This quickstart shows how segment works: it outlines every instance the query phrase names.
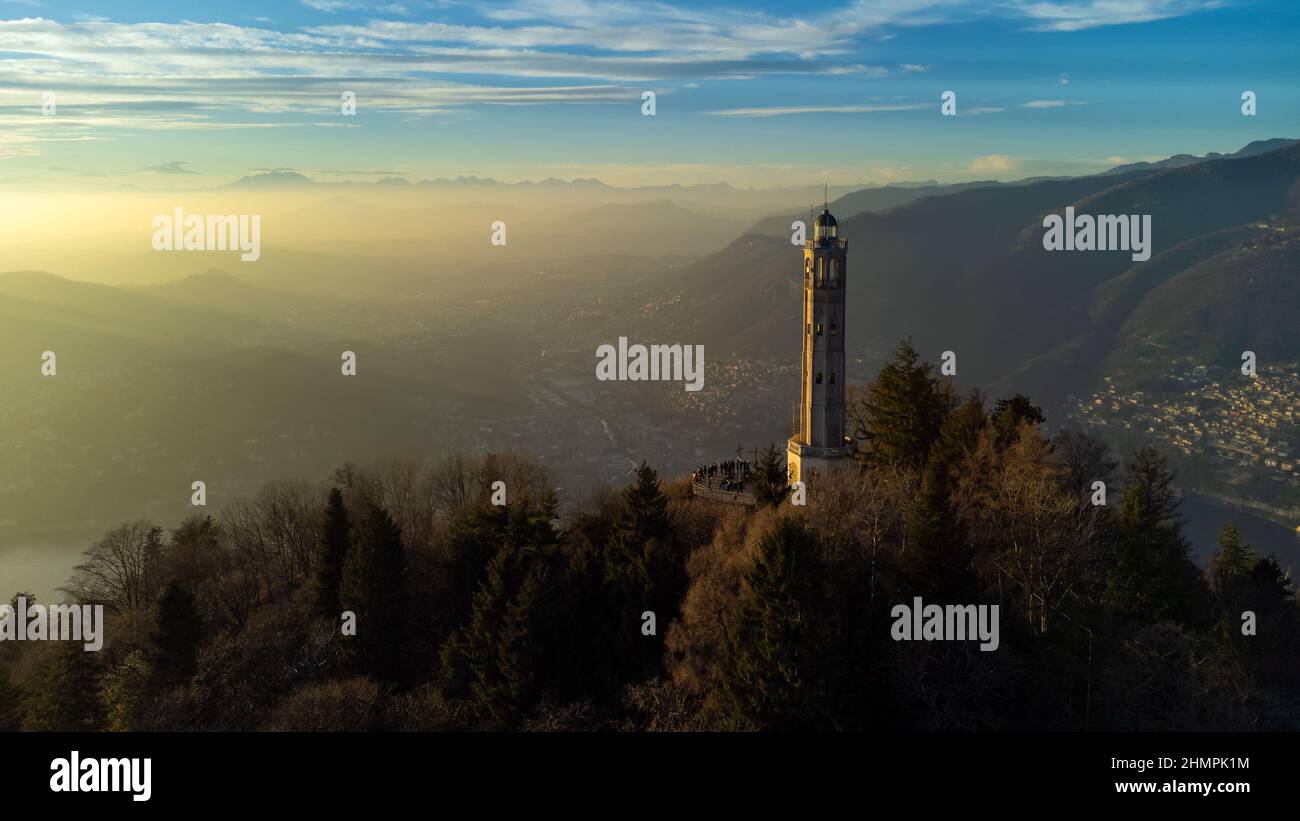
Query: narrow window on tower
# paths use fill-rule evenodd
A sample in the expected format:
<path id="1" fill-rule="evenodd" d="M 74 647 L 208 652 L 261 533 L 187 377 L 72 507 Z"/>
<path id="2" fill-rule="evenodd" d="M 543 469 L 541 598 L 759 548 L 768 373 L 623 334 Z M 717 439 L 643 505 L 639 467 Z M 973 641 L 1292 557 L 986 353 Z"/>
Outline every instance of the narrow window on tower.
<path id="1" fill-rule="evenodd" d="M 825 286 L 825 260 L 823 259 L 817 261 L 816 283 L 816 287 L 821 288 Z"/>
<path id="2" fill-rule="evenodd" d="M 830 323 L 830 335 L 838 335 L 838 328 L 836 323 Z"/>
<path id="3" fill-rule="evenodd" d="M 830 286 L 833 290 L 839 287 L 840 262 L 836 259 L 833 259 L 830 264 L 831 265 Z"/>
<path id="4" fill-rule="evenodd" d="M 823 335 L 823 323 L 816 323 L 816 335 L 820 336 Z"/>
<path id="5" fill-rule="evenodd" d="M 816 384 L 822 384 L 823 378 L 821 372 L 817 372 L 815 380 Z"/>

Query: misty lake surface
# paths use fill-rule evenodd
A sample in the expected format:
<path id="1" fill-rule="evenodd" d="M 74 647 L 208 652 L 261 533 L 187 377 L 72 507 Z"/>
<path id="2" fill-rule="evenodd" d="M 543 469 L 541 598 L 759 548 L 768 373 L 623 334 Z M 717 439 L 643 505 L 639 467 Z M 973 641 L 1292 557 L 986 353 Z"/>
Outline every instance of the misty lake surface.
<path id="1" fill-rule="evenodd" d="M 1235 525 L 1245 541 L 1252 546 L 1262 555 L 1275 554 L 1282 568 L 1300 572 L 1300 535 L 1293 529 L 1299 522 L 1285 526 L 1264 518 L 1225 507 L 1190 491 L 1182 497 L 1181 511 L 1187 521 L 1185 532 L 1193 544 L 1195 561 L 1204 566 L 1217 550 L 1218 535 L 1224 523 L 1230 522 Z"/>
<path id="2" fill-rule="evenodd" d="M 80 562 L 84 552 L 100 534 L 62 535 L 58 538 L 7 534 L 0 536 L 0 598 L 6 603 L 14 593 L 21 591 L 35 593 L 38 601 L 47 603 L 63 600 L 63 596 L 56 589 L 66 584 L 74 567 Z"/>

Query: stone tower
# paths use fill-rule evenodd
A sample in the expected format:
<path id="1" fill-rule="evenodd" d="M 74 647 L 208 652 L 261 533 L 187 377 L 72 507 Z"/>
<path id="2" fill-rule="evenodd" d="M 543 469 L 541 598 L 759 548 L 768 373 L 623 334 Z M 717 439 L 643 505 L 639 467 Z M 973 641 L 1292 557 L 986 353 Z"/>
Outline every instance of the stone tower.
<path id="1" fill-rule="evenodd" d="M 853 450 L 845 430 L 845 305 L 847 240 L 838 238 L 838 223 L 826 207 L 815 220 L 813 237 L 805 242 L 803 259 L 802 364 L 799 431 L 788 440 L 787 461 L 790 482 L 806 481 L 816 472 L 827 472 L 841 465 Z"/>

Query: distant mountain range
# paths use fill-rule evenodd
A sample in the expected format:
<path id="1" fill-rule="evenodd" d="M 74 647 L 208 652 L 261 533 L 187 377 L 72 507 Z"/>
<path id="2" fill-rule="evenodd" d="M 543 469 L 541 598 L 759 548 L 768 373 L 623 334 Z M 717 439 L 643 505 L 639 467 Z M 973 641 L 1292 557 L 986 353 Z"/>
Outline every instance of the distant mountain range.
<path id="1" fill-rule="evenodd" d="M 862 188 L 845 194 L 830 202 L 831 211 L 841 219 L 868 211 L 885 211 L 926 197 L 953 194 L 971 189 L 1004 186 L 1022 186 L 1067 179 L 1069 177 L 1036 177 L 1008 182 L 992 180 L 942 184 L 932 180 L 921 182 L 896 183 L 887 186 Z M 1296 140 L 1281 138 L 1253 141 L 1235 153 L 1225 154 L 1212 152 L 1201 157 L 1182 153 L 1156 162 L 1140 162 L 1116 166 L 1096 176 L 1120 176 L 1136 171 L 1153 171 L 1181 167 L 1215 159 L 1245 158 L 1269 152 L 1295 144 Z M 806 214 L 790 212 L 777 216 L 766 217 L 750 228 L 750 232 L 777 236 L 790 234 L 790 221 L 805 218 Z"/>
<path id="2" fill-rule="evenodd" d="M 1279 138 L 1251 142 L 1237 152 L 1226 154 L 1211 152 L 1201 156 L 1186 154 L 1180 154 L 1155 162 L 1141 162 L 1119 165 L 1103 173 L 1110 175 L 1123 173 L 1136 170 L 1153 170 L 1183 167 L 1208 160 L 1247 157 L 1270 152 L 1294 144 L 1295 140 Z"/>
<path id="3" fill-rule="evenodd" d="M 149 287 L 113 288 L 31 271 L 0 273 L 0 372 L 6 379 L 0 410 L 0 519 L 41 526 L 68 519 L 63 498 L 80 498 L 78 520 L 98 527 L 120 512 L 168 510 L 200 467 L 235 491 L 274 476 L 317 476 L 358 453 L 382 455 L 428 445 L 455 447 L 457 429 L 501 436 L 477 415 L 526 420 L 548 401 L 548 387 L 532 381 L 541 361 L 583 392 L 590 340 L 645 334 L 652 341 L 704 344 L 711 363 L 768 358 L 793 363 L 800 352 L 800 250 L 790 245 L 789 216 L 772 217 L 747 230 L 734 218 L 658 196 L 639 203 L 575 204 L 511 225 L 510 255 L 441 272 L 415 249 L 404 256 L 350 256 L 346 248 L 274 253 L 236 277 L 218 269 Z M 1267 361 L 1300 361 L 1300 142 L 1268 139 L 1230 155 L 1144 164 L 1080 178 L 877 187 L 839 193 L 830 204 L 849 243 L 847 339 L 853 382 L 866 381 L 905 335 L 933 362 L 947 349 L 957 353 L 958 382 L 999 396 L 1026 391 L 1055 418 L 1068 395 L 1084 395 L 1106 374 L 1137 372 L 1151 350 L 1236 367 L 1245 348 Z M 1151 214 L 1153 254 L 1143 263 L 1124 252 L 1048 252 L 1042 247 L 1043 217 L 1071 206 L 1080 214 Z M 362 239 L 401 219 L 421 230 L 433 224 L 419 208 L 382 210 L 348 197 L 330 197 L 283 216 L 278 231 L 345 225 Z M 363 351 L 363 374 L 355 382 L 339 376 L 339 351 Z M 580 244 L 591 257 L 575 257 L 567 267 L 530 265 L 536 255 L 560 256 Z M 58 352 L 59 379 L 40 377 L 38 356 L 47 349 Z M 481 227 L 489 212 L 468 205 L 459 216 Z M 780 428 L 788 409 L 777 407 L 755 414 Z M 595 411 L 609 417 L 643 410 L 608 404 Z M 684 420 L 664 414 L 645 424 L 673 428 Z M 512 439 L 507 444 L 525 449 L 543 444 Z"/>
<path id="4" fill-rule="evenodd" d="M 820 201 L 824 191 L 822 183 L 799 186 L 779 186 L 759 188 L 737 188 L 725 182 L 644 186 L 614 186 L 594 178 L 578 178 L 564 180 L 552 177 L 537 181 L 526 180 L 509 182 L 475 176 L 413 180 L 398 176 L 387 176 L 372 182 L 341 181 L 333 182 L 321 181 L 294 170 L 278 169 L 245 176 L 222 187 L 264 189 L 297 188 L 307 186 L 355 188 L 385 187 L 468 190 L 504 189 L 518 191 L 576 191 L 600 193 L 626 192 L 661 195 L 739 193 L 761 191 L 767 193 L 783 193 L 799 199 L 813 198 Z M 832 185 L 828 190 L 837 196 L 871 187 L 870 183 Z M 932 181 L 928 183 L 897 183 L 888 187 L 906 188 L 933 185 Z"/>
<path id="5" fill-rule="evenodd" d="M 993 183 L 911 189 L 922 196 L 890 206 L 888 197 L 903 198 L 907 191 L 865 191 L 843 198 L 839 230 L 849 240 L 848 345 L 873 369 L 899 339 L 909 335 L 932 362 L 946 349 L 958 352 L 959 382 L 1000 391 L 1024 390 L 1048 404 L 1085 389 L 1103 368 L 1124 366 L 1118 357 L 1136 338 L 1155 339 L 1212 363 L 1239 364 L 1240 350 L 1253 345 L 1274 360 L 1300 360 L 1300 257 L 1295 216 L 1300 179 L 1300 143 L 1291 139 L 1256 142 L 1231 155 L 1149 165 L 1092 176 L 1012 185 Z M 734 353 L 798 356 L 799 249 L 791 246 L 789 224 L 765 221 L 724 249 L 678 271 L 675 282 L 684 295 L 673 311 L 718 357 Z M 1069 206 L 1080 214 L 1151 214 L 1154 251 L 1150 261 L 1135 262 L 1124 252 L 1048 252 L 1042 247 L 1043 216 Z M 868 204 L 882 209 L 851 212 Z"/>

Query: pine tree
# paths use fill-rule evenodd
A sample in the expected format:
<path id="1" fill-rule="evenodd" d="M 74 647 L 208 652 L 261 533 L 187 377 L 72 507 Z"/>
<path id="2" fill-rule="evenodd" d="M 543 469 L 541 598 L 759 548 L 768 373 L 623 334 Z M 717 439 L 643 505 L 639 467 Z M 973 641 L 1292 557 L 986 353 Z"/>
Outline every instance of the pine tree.
<path id="1" fill-rule="evenodd" d="M 1245 577 L 1250 574 L 1259 558 L 1253 547 L 1245 543 L 1234 524 L 1226 523 L 1221 530 L 1218 541 L 1219 553 L 1210 563 L 1216 577 L 1223 580 Z"/>
<path id="2" fill-rule="evenodd" d="M 858 434 L 866 439 L 868 459 L 881 464 L 891 464 L 921 468 L 925 465 L 931 447 L 938 437 L 942 425 L 952 406 L 952 402 L 942 380 L 933 375 L 933 366 L 928 362 L 921 362 L 908 338 L 898 344 L 893 360 L 882 369 L 877 379 L 869 386 L 865 404 L 865 418 L 859 421 L 863 428 Z"/>
<path id="3" fill-rule="evenodd" d="M 1251 546 L 1245 543 L 1235 525 L 1227 522 L 1221 530 L 1218 541 L 1219 551 L 1209 564 L 1206 575 L 1220 607 L 1228 616 L 1245 608 L 1246 591 L 1251 586 L 1251 574 L 1260 558 Z"/>
<path id="4" fill-rule="evenodd" d="M 532 705 L 536 694 L 536 682 L 547 666 L 561 667 L 566 661 L 552 658 L 538 636 L 540 626 L 550 607 L 548 577 L 553 555 L 531 549 L 523 550 L 504 545 L 489 564 L 486 577 L 474 596 L 472 614 L 466 626 L 452 635 L 444 646 L 441 655 L 445 675 L 452 694 L 467 695 L 481 716 L 498 730 L 513 727 L 521 711 Z"/>
<path id="5" fill-rule="evenodd" d="M 619 530 L 635 540 L 663 539 L 667 537 L 671 527 L 667 512 L 667 500 L 660 487 L 656 472 L 643 461 L 637 468 L 634 481 L 625 488 L 623 494 L 624 506 L 619 525 Z"/>
<path id="6" fill-rule="evenodd" d="M 369 511 L 352 539 L 345 558 L 339 594 L 341 609 L 356 614 L 357 635 L 344 638 L 345 657 L 354 670 L 387 679 L 394 678 L 398 672 L 405 613 L 403 584 L 405 556 L 400 529 L 385 510 L 374 506 Z"/>
<path id="7" fill-rule="evenodd" d="M 785 499 L 789 485 L 781 451 L 775 444 L 771 444 L 763 453 L 756 467 L 756 477 L 754 485 L 755 502 L 760 506 L 778 507 Z"/>
<path id="8" fill-rule="evenodd" d="M 980 438 L 988 422 L 981 394 L 973 392 L 944 421 L 934 445 L 930 449 L 915 499 L 904 512 L 904 529 L 906 540 L 905 563 L 916 589 L 935 596 L 959 599 L 971 593 L 974 580 L 968 569 L 970 561 L 966 535 L 953 498 L 961 468 L 969 456 L 978 449 Z"/>
<path id="9" fill-rule="evenodd" d="M 204 622 L 192 594 L 178 582 L 170 582 L 164 590 L 158 602 L 155 623 L 157 628 L 151 637 L 154 650 L 154 671 L 159 683 L 165 685 L 178 683 L 193 675 L 197 666 L 196 660 L 198 648 L 204 633 Z"/>
<path id="10" fill-rule="evenodd" d="M 185 519 L 172 532 L 167 553 L 168 578 L 185 584 L 193 593 L 210 573 L 212 566 L 219 558 L 220 529 L 216 521 L 209 515 L 193 514 Z"/>
<path id="11" fill-rule="evenodd" d="M 341 490 L 336 486 L 330 490 L 318 544 L 318 565 L 314 582 L 314 596 L 316 609 L 319 614 L 336 620 L 342 610 L 339 599 L 339 590 L 351 534 L 351 524 Z"/>
<path id="12" fill-rule="evenodd" d="M 939 458 L 948 467 L 949 473 L 955 477 L 967 456 L 976 450 L 985 427 L 989 422 L 989 417 L 984 408 L 984 397 L 978 390 L 972 390 L 966 399 L 959 404 L 944 420 L 930 456 Z"/>
<path id="13" fill-rule="evenodd" d="M 969 559 L 964 552 L 965 540 L 951 499 L 952 485 L 948 464 L 936 454 L 927 463 L 917 495 L 904 514 L 906 544 L 905 563 L 915 586 L 931 595 L 949 598 L 962 596 L 972 584 L 972 577 L 966 572 Z"/>
<path id="14" fill-rule="evenodd" d="M 1017 392 L 1012 398 L 997 401 L 992 416 L 992 420 L 997 432 L 997 443 L 1000 449 L 1004 449 L 1015 443 L 1020 438 L 1020 429 L 1023 424 L 1028 424 L 1034 427 L 1041 425 L 1046 419 L 1040 408 L 1032 404 L 1029 397 Z"/>
<path id="15" fill-rule="evenodd" d="M 623 507 L 614 534 L 603 555 L 605 585 L 603 609 L 608 615 L 608 634 L 616 660 L 617 676 L 624 680 L 635 680 L 658 674 L 662 669 L 662 633 L 654 637 L 644 637 L 639 633 L 640 615 L 647 610 L 655 612 L 660 623 L 667 623 L 676 612 L 685 593 L 686 581 L 684 562 L 676 553 L 672 537 L 672 526 L 667 511 L 667 499 L 660 488 L 656 472 L 643 462 L 637 469 L 635 480 L 623 491 Z"/>
<path id="16" fill-rule="evenodd" d="M 96 653 L 86 651 L 80 641 L 53 642 L 38 670 L 34 684 L 28 689 L 23 727 L 25 731 L 82 732 L 98 731 L 104 726 L 105 709 L 100 697 L 100 673 Z"/>
<path id="17" fill-rule="evenodd" d="M 729 629 L 726 653 L 720 672 L 720 690 L 725 706 L 736 716 L 773 730 L 818 729 L 830 721 L 827 666 L 833 663 L 828 569 L 815 534 L 796 518 L 786 517 L 761 540 L 754 563 L 744 578 L 738 609 Z"/>
<path id="18" fill-rule="evenodd" d="M 1190 546 L 1183 534 L 1178 500 L 1171 486 L 1174 478 L 1165 460 L 1154 448 L 1146 447 L 1137 451 L 1127 471 L 1127 482 L 1117 517 L 1117 539 L 1114 564 L 1107 578 L 1106 602 L 1123 615 L 1146 621 L 1175 620 L 1196 624 L 1205 613 L 1204 588 L 1199 571 L 1189 557 Z"/>

